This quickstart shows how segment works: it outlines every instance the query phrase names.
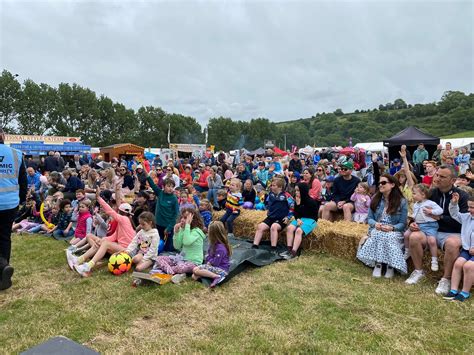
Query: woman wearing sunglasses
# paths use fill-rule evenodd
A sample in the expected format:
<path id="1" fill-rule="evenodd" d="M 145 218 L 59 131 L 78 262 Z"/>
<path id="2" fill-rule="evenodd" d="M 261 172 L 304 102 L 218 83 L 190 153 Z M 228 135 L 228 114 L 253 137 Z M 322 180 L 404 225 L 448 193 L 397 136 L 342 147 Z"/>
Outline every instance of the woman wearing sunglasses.
<path id="1" fill-rule="evenodd" d="M 369 209 L 368 220 L 369 227 L 368 236 L 360 248 L 357 254 L 357 258 L 367 265 L 374 268 L 372 276 L 377 278 L 381 277 L 383 265 L 386 265 L 385 279 L 394 277 L 394 269 L 404 274 L 407 272 L 407 266 L 403 251 L 403 236 L 402 232 L 405 230 L 408 210 L 407 203 L 399 187 L 399 183 L 397 179 L 389 174 L 384 174 L 380 176 L 379 185 L 379 189 L 373 198 Z"/>

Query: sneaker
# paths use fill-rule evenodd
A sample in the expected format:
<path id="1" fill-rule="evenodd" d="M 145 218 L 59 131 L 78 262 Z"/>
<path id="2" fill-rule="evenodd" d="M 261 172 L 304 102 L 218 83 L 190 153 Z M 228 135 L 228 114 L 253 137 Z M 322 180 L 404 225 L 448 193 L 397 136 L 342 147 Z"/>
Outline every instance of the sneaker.
<path id="1" fill-rule="evenodd" d="M 67 262 L 71 270 L 74 270 L 74 265 L 78 264 L 78 257 L 74 256 L 70 250 L 66 250 L 66 254 Z"/>
<path id="2" fill-rule="evenodd" d="M 409 277 L 405 282 L 407 284 L 413 285 L 418 283 L 421 279 L 423 279 L 425 275 L 423 271 L 421 270 L 414 270 Z"/>
<path id="3" fill-rule="evenodd" d="M 171 281 L 172 282 L 175 284 L 179 284 L 181 282 L 186 278 L 186 274 L 182 273 L 184 274 L 176 274 L 172 276 Z"/>
<path id="4" fill-rule="evenodd" d="M 445 278 L 441 278 L 435 291 L 436 294 L 441 295 L 447 295 L 450 290 L 450 280 Z"/>
<path id="5" fill-rule="evenodd" d="M 223 276 L 219 276 L 219 277 L 214 279 L 209 286 L 210 288 L 214 288 L 215 287 L 225 279 L 225 277 Z"/>
<path id="6" fill-rule="evenodd" d="M 390 279 L 394 277 L 394 269 L 391 267 L 387 266 L 386 272 L 384 276 L 385 278 Z"/>
<path id="7" fill-rule="evenodd" d="M 0 279 L 0 290 L 5 290 L 11 287 L 12 283 L 11 279 L 14 271 L 13 267 L 7 264 L 3 269 L 1 272 Z"/>
<path id="8" fill-rule="evenodd" d="M 293 254 L 293 253 L 290 252 L 284 256 L 283 257 L 284 260 L 289 260 L 297 258 L 298 256 Z"/>
<path id="9" fill-rule="evenodd" d="M 83 277 L 89 277 L 91 274 L 91 269 L 88 263 L 84 263 L 80 265 L 74 265 L 75 270 Z"/>
<path id="10" fill-rule="evenodd" d="M 289 250 L 285 251 L 279 254 L 279 256 L 285 258 L 285 256 L 289 256 L 287 255 L 292 254 L 288 251 Z"/>
<path id="11" fill-rule="evenodd" d="M 376 278 L 380 278 L 382 274 L 382 265 L 380 264 L 376 264 L 373 270 L 373 272 L 372 276 Z"/>
<path id="12" fill-rule="evenodd" d="M 77 250 L 77 246 L 75 245 L 71 245 L 65 250 L 69 250 L 71 253 L 75 253 Z"/>
<path id="13" fill-rule="evenodd" d="M 462 302 L 466 301 L 469 297 L 467 297 L 461 294 L 461 292 L 459 293 L 455 296 L 453 300 L 455 301 L 459 301 Z"/>
<path id="14" fill-rule="evenodd" d="M 431 270 L 435 272 L 439 270 L 439 265 L 437 260 L 432 260 L 431 263 Z"/>
<path id="15" fill-rule="evenodd" d="M 451 291 L 449 291 L 449 292 L 446 296 L 442 297 L 446 300 L 450 300 L 450 301 L 454 300 L 454 298 L 460 293 L 455 293 Z"/>
<path id="16" fill-rule="evenodd" d="M 405 248 L 404 257 L 405 260 L 408 260 L 411 256 L 410 250 L 409 248 Z"/>

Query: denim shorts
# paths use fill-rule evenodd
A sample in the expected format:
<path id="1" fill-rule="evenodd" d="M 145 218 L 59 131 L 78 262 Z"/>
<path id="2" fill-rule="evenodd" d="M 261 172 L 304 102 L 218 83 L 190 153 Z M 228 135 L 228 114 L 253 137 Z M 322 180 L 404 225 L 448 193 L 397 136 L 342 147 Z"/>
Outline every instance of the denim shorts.
<path id="1" fill-rule="evenodd" d="M 305 236 L 312 232 L 316 227 L 317 226 L 317 222 L 313 219 L 307 218 L 301 218 L 302 223 L 303 222 L 301 226 L 298 226 L 297 221 L 295 220 L 291 222 L 291 225 L 301 228 Z"/>
<path id="2" fill-rule="evenodd" d="M 418 224 L 419 227 L 421 232 L 423 232 L 426 236 L 437 237 L 438 231 L 438 222 L 425 222 L 427 223 L 422 223 Z"/>
<path id="3" fill-rule="evenodd" d="M 450 233 L 438 231 L 437 237 L 436 238 L 438 246 L 441 250 L 444 250 L 444 245 L 446 241 L 449 236 L 455 236 L 461 239 L 461 237 L 460 233 Z"/>
<path id="4" fill-rule="evenodd" d="M 469 251 L 464 249 L 461 249 L 461 251 L 459 257 L 463 258 L 467 261 L 473 261 L 474 263 L 474 256 L 469 254 Z"/>

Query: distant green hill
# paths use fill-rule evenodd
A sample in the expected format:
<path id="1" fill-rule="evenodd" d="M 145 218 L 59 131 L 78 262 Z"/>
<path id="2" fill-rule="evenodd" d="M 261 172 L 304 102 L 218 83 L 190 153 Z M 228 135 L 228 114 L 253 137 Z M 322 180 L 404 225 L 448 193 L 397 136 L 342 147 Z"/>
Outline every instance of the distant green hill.
<path id="1" fill-rule="evenodd" d="M 443 139 L 452 138 L 465 138 L 474 137 L 474 130 L 470 130 L 472 131 L 465 131 L 458 133 L 442 137 Z"/>
<path id="2" fill-rule="evenodd" d="M 413 125 L 430 134 L 441 137 L 465 137 L 474 135 L 474 94 L 467 94 L 457 91 L 447 91 L 438 103 L 407 105 L 401 98 L 392 103 L 380 105 L 378 109 L 363 111 L 357 110 L 353 113 L 345 114 L 339 109 L 331 113 L 316 114 L 315 116 L 292 121 L 278 122 L 277 126 L 286 132 L 292 137 L 288 141 L 299 146 L 306 144 L 325 145 L 347 145 L 351 136 L 353 144 L 360 142 L 380 141 L 390 137 L 407 127 Z"/>

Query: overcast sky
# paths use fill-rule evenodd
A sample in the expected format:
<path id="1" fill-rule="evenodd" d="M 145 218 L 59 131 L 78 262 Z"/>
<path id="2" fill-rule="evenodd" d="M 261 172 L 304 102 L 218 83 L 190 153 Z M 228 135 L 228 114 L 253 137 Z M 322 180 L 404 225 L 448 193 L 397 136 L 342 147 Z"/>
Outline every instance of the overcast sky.
<path id="1" fill-rule="evenodd" d="M 473 92 L 473 1 L 438 1 L 223 1 L 40 1 L 0 1 L 0 67 L 19 74 L 20 81 L 30 78 L 38 83 L 44 82 L 56 87 L 60 82 L 76 83 L 135 109 L 143 105 L 161 106 L 165 111 L 191 115 L 204 124 L 210 117 L 224 116 L 245 120 L 258 117 L 265 117 L 275 121 L 295 119 L 341 108 L 345 112 L 376 107 L 400 97 L 413 104 L 437 101 L 447 89 Z"/>

